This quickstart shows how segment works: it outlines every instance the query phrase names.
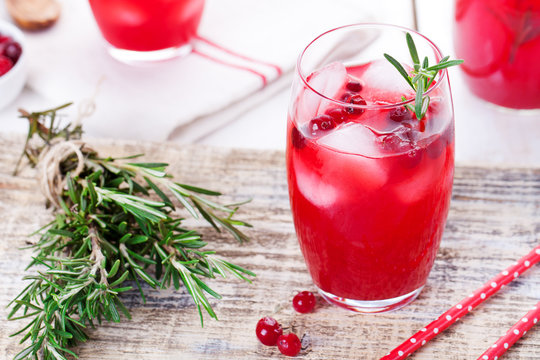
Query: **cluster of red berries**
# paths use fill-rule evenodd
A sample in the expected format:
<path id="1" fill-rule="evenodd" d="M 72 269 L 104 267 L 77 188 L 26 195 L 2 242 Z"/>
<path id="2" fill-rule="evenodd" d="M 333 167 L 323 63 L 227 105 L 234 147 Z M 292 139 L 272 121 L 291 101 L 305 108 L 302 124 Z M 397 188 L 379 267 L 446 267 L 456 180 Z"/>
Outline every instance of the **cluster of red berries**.
<path id="1" fill-rule="evenodd" d="M 22 53 L 22 49 L 21 45 L 12 38 L 6 35 L 0 34 L 0 77 L 6 73 L 16 64 L 20 57 Z"/>
<path id="2" fill-rule="evenodd" d="M 323 114 L 317 116 L 309 121 L 309 129 L 313 135 L 317 135 L 322 132 L 330 130 L 334 128 L 338 125 L 348 120 L 350 115 L 360 115 L 366 110 L 361 107 L 347 106 L 345 107 L 339 107 L 331 108 Z M 353 80 L 349 80 L 345 87 L 348 91 L 343 94 L 341 100 L 344 102 L 354 105 L 366 105 L 367 103 L 359 93 L 363 88 L 361 83 Z"/>
<path id="3" fill-rule="evenodd" d="M 302 346 L 301 342 L 297 335 L 293 333 L 283 334 L 283 330 L 281 325 L 278 321 L 271 317 L 264 317 L 258 321 L 256 328 L 256 333 L 257 337 L 262 344 L 269 346 L 277 346 L 280 352 L 284 355 L 292 357 L 298 355 L 301 350 Z M 300 313 L 307 313 L 312 312 L 316 304 L 315 296 L 310 291 L 302 291 L 293 298 L 293 308 Z"/>

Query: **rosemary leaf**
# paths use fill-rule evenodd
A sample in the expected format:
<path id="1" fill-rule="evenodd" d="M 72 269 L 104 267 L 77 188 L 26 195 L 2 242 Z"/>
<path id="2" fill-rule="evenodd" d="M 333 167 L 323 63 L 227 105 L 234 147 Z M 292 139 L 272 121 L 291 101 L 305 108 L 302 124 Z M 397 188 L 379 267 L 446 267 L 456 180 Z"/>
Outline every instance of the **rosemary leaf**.
<path id="1" fill-rule="evenodd" d="M 413 68 L 409 75 L 404 66 L 391 56 L 385 53 L 384 56 L 396 69 L 403 77 L 415 92 L 415 101 L 414 106 L 405 105 L 406 108 L 414 112 L 418 121 L 423 119 L 428 110 L 430 99 L 425 93 L 431 86 L 440 70 L 463 63 L 463 60 L 449 60 L 449 56 L 444 57 L 436 64 L 430 67 L 428 57 L 424 57 L 421 65 L 420 60 L 415 43 L 410 33 L 406 33 L 406 41 L 413 64 Z M 405 97 L 402 97 L 403 102 L 407 100 Z"/>

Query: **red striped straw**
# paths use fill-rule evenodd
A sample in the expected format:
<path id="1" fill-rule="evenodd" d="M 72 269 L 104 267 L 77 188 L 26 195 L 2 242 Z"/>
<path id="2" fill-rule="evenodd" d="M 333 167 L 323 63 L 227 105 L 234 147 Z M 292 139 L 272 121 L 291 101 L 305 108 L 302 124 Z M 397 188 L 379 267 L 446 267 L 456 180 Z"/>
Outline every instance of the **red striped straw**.
<path id="1" fill-rule="evenodd" d="M 513 326 L 509 329 L 505 335 L 501 337 L 487 350 L 477 359 L 479 360 L 496 360 L 503 354 L 533 327 L 537 323 L 540 316 L 540 301 L 537 305 L 524 316 Z"/>
<path id="2" fill-rule="evenodd" d="M 385 356 L 379 360 L 397 360 L 404 359 L 461 318 L 500 290 L 503 286 L 509 283 L 518 277 L 529 268 L 540 261 L 540 245 L 538 245 L 528 254 L 486 283 L 480 288 L 441 315 L 434 321 L 408 339 Z"/>

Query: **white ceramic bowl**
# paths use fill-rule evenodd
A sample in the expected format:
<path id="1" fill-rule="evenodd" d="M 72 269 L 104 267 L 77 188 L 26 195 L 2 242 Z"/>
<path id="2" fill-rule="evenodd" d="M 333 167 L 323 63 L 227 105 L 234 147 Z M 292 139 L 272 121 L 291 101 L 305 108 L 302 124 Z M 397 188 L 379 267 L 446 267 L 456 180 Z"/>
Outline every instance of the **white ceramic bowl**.
<path id="1" fill-rule="evenodd" d="M 21 55 L 16 64 L 6 73 L 0 77 L 0 109 L 11 103 L 20 93 L 25 83 L 27 74 L 26 63 L 26 45 L 23 33 L 14 25 L 5 21 L 0 20 L 0 34 L 9 36 L 19 43 L 21 45 L 22 51 Z"/>

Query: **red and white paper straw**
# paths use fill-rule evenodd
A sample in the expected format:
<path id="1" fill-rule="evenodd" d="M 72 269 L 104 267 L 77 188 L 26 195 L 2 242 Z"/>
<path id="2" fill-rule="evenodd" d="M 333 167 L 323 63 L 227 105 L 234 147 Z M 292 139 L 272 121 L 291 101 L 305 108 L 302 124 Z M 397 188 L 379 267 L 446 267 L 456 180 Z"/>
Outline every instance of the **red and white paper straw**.
<path id="1" fill-rule="evenodd" d="M 496 360 L 503 354 L 529 330 L 537 323 L 540 316 L 540 301 L 537 305 L 524 316 L 513 326 L 509 329 L 505 335 L 501 337 L 487 350 L 477 359 L 479 360 Z"/>
<path id="2" fill-rule="evenodd" d="M 404 359 L 461 318 L 486 300 L 501 289 L 505 285 L 509 283 L 518 277 L 529 268 L 540 261 L 540 245 L 539 245 L 518 261 L 500 273 L 474 292 L 444 313 L 435 320 L 408 339 L 385 356 L 379 360 L 397 360 Z"/>

